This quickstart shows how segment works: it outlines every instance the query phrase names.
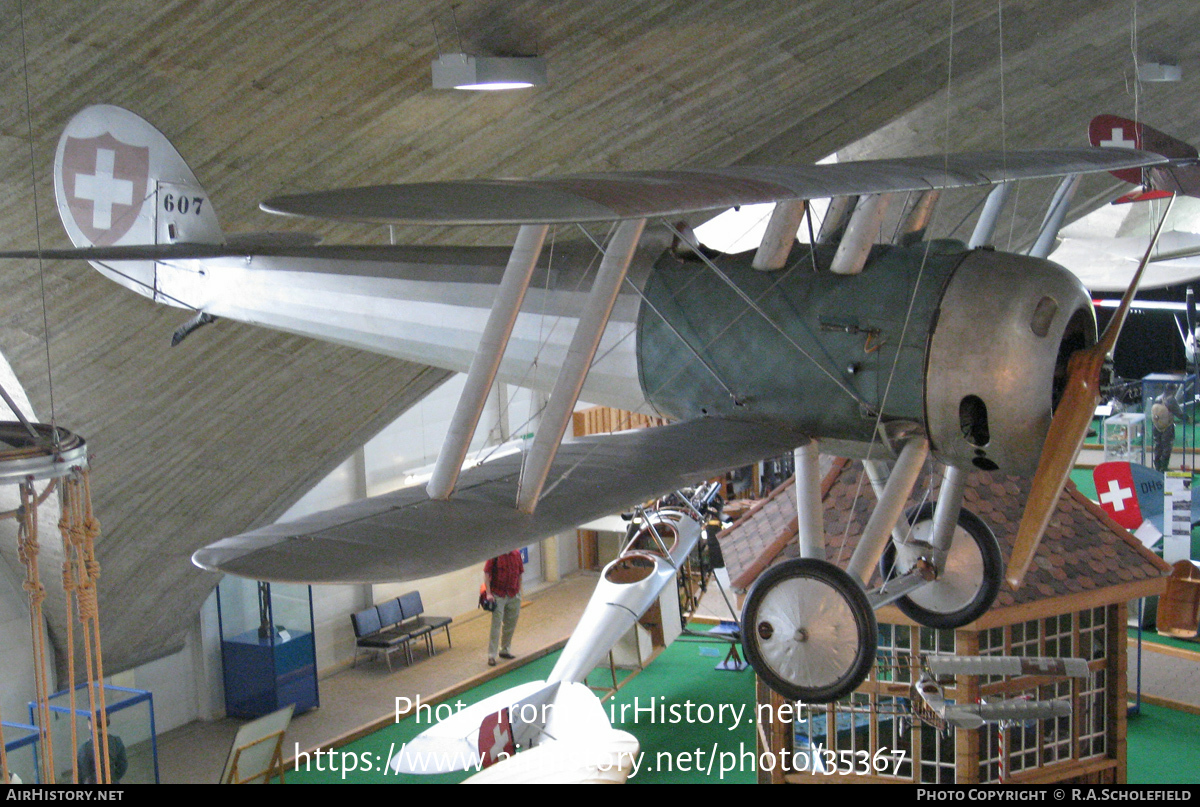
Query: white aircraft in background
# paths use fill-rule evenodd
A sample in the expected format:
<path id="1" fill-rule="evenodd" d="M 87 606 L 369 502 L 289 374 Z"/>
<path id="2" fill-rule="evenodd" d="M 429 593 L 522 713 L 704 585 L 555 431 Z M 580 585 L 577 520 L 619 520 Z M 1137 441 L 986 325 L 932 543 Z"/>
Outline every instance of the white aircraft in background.
<path id="1" fill-rule="evenodd" d="M 94 106 L 77 113 L 61 135 L 53 171 L 59 212 L 76 249 L 41 253 L 42 257 L 83 259 L 128 289 L 194 314 L 177 338 L 215 318 L 229 318 L 467 373 L 464 390 L 428 488 L 408 488 L 223 540 L 194 553 L 201 567 L 259 579 L 318 583 L 410 580 L 454 570 L 741 465 L 796 449 L 802 559 L 771 567 L 751 590 L 743 616 L 745 651 L 764 681 L 787 697 L 813 702 L 834 701 L 860 684 L 876 657 L 875 608 L 892 601 L 919 623 L 948 629 L 970 622 L 989 608 L 1003 578 L 1019 586 L 1057 501 L 1094 410 L 1101 364 L 1112 347 L 1138 280 L 1131 282 L 1123 306 L 1099 340 L 1089 295 L 1073 275 L 1047 259 L 1079 173 L 1132 170 L 1151 186 L 1191 192 L 1196 167 L 1145 152 L 1119 149 L 1069 149 L 952 155 L 814 166 L 594 174 L 532 180 L 481 180 L 351 188 L 268 200 L 263 209 L 286 215 L 373 222 L 442 225 L 517 225 L 513 249 L 419 246 L 324 246 L 296 236 L 223 236 L 207 194 L 167 139 L 140 117 L 113 106 Z M 845 570 L 826 560 L 818 462 L 818 451 L 863 459 L 877 488 L 878 503 Z M 494 380 L 540 388 L 551 393 L 532 444 L 464 470 L 461 464 Z M 967 472 L 972 469 L 1034 475 L 1032 491 L 1007 570 L 991 529 L 961 506 Z M 692 213 L 776 202 L 763 242 L 754 253 L 718 254 L 692 243 L 678 221 Z M 1064 177 L 1030 255 L 988 248 L 1013 181 Z M 924 238 L 940 190 L 994 185 L 968 244 Z M 670 417 L 673 425 L 560 442 L 579 396 L 590 402 Z M 927 456 L 947 465 L 938 502 L 914 513 L 910 531 L 896 529 Z M 551 227 L 612 224 L 602 248 L 552 240 Z M 895 237 L 877 243 L 890 201 L 903 204 Z M 809 199 L 834 199 L 819 231 L 807 217 Z M 886 587 L 870 585 L 881 558 L 889 575 Z M 797 246 L 794 235 L 807 224 L 816 243 Z"/>

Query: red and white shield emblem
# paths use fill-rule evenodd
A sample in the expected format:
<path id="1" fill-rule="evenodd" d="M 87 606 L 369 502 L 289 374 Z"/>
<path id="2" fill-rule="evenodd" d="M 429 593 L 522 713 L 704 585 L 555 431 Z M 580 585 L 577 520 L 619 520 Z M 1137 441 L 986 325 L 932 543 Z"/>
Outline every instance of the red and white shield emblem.
<path id="1" fill-rule="evenodd" d="M 120 142 L 109 133 L 90 138 L 66 138 L 62 159 L 62 181 L 68 207 L 76 225 L 85 237 L 97 246 L 113 245 L 133 226 L 148 195 L 150 149 Z"/>
<path id="2" fill-rule="evenodd" d="M 478 737 L 478 746 L 482 761 L 482 767 L 486 768 L 514 755 L 516 751 L 508 709 L 506 708 L 487 716 L 482 720 Z"/>

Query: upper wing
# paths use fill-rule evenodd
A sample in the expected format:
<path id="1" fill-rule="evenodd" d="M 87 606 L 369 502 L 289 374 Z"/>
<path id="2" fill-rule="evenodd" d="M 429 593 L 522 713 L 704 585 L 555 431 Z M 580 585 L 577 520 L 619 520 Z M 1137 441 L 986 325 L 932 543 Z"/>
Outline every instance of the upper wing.
<path id="1" fill-rule="evenodd" d="M 437 224 L 489 224 L 566 223 L 671 216 L 748 204 L 812 198 L 986 185 L 1000 182 L 1143 167 L 1168 162 L 1163 156 L 1137 151 L 1112 148 L 1077 148 L 1028 151 L 988 152 L 791 167 L 750 166 L 723 169 L 590 174 L 531 180 L 502 179 L 372 186 L 272 198 L 261 204 L 265 211 L 286 215 L 371 222 Z"/>
<path id="2" fill-rule="evenodd" d="M 1009 656 L 956 656 L 934 655 L 926 658 L 926 666 L 936 675 L 987 675 L 998 676 L 1031 675 L 1065 676 L 1085 678 L 1090 674 L 1086 660 L 1074 658 L 1021 657 Z"/>
<path id="3" fill-rule="evenodd" d="M 791 450 L 803 441 L 803 435 L 774 423 L 708 418 L 660 427 L 577 439 L 563 444 L 555 459 L 546 492 L 532 516 L 514 508 L 522 457 L 516 451 L 464 472 L 454 495 L 450 500 L 429 500 L 423 486 L 410 487 L 220 541 L 195 553 L 192 560 L 203 568 L 269 581 L 317 583 L 381 582 L 421 578 L 452 571 L 557 533 L 728 469 Z"/>

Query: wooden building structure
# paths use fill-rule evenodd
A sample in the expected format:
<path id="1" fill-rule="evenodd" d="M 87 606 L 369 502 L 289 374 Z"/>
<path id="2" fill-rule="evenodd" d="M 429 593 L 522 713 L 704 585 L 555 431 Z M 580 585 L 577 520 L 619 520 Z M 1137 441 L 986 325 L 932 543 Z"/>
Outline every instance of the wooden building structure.
<path id="1" fill-rule="evenodd" d="M 758 749 L 789 761 L 758 773 L 762 782 L 1014 783 L 1123 783 L 1126 775 L 1126 628 L 1129 601 L 1162 592 L 1169 567 L 1069 484 L 1021 590 L 1002 589 L 992 609 L 975 622 L 956 630 L 937 630 L 917 625 L 892 606 L 879 610 L 879 652 L 874 670 L 858 690 L 836 704 L 801 704 L 794 720 L 778 719 L 760 728 Z M 947 700 L 971 703 L 990 698 L 1070 699 L 1073 708 L 1071 716 L 1007 725 L 988 724 L 978 730 L 938 730 L 913 717 L 908 697 L 925 656 L 935 654 L 1083 657 L 1092 673 L 1086 680 L 1024 675 L 1010 679 L 960 676 L 946 690 Z M 723 551 L 735 588 L 745 591 L 769 564 L 797 555 L 795 488 L 786 483 L 720 535 Z M 827 559 L 845 566 L 875 503 L 870 485 L 859 479 L 861 465 L 839 460 L 823 481 Z M 1027 493 L 1027 481 L 997 474 L 972 473 L 963 504 L 990 525 L 1007 557 Z M 758 703 L 770 702 L 777 717 L 785 701 L 758 682 Z M 926 490 L 913 493 L 934 500 L 940 480 L 932 473 Z M 816 747 L 836 753 L 818 753 L 828 771 L 814 772 L 812 761 Z M 879 761 L 864 771 L 863 759 Z"/>

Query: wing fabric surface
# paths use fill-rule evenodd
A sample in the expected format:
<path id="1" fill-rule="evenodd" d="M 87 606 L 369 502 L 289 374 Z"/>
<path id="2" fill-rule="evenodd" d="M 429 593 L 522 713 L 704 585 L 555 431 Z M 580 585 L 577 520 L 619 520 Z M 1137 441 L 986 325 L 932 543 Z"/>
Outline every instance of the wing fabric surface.
<path id="1" fill-rule="evenodd" d="M 990 702 L 976 706 L 956 707 L 977 714 L 983 721 L 992 722 L 1033 720 L 1069 716 L 1073 712 L 1070 701 L 1060 700 L 1044 701 L 1012 699 Z"/>
<path id="2" fill-rule="evenodd" d="M 1085 678 L 1090 674 L 1087 662 L 1081 659 L 1073 658 L 1020 657 L 1008 656 L 938 656 L 927 656 L 926 665 L 936 675 L 984 675 L 997 676 L 1040 675 L 1067 676 Z"/>
<path id="3" fill-rule="evenodd" d="M 1163 157 L 1145 152 L 1111 148 L 1074 148 L 961 154 L 790 167 L 750 166 L 721 169 L 587 174 L 545 179 L 460 181 L 371 186 L 278 197 L 263 202 L 262 209 L 277 214 L 352 221 L 429 224 L 515 224 L 592 222 L 667 216 L 784 200 L 988 185 L 1008 181 L 1145 167 L 1168 161 Z"/>
<path id="4" fill-rule="evenodd" d="M 522 455 L 516 451 L 464 472 L 454 497 L 443 502 L 428 499 L 423 485 L 413 486 L 289 522 L 272 525 L 217 542 L 195 553 L 192 560 L 202 568 L 268 581 L 316 583 L 356 583 L 412 580 L 456 570 L 703 479 L 716 473 L 788 451 L 803 442 L 803 435 L 774 423 L 705 418 L 661 427 L 577 439 L 563 444 L 551 469 L 551 483 L 532 516 L 514 509 Z"/>
<path id="5" fill-rule="evenodd" d="M 139 244 L 59 249 L 0 251 L 0 258 L 106 261 L 161 261 L 219 259 L 223 258 L 252 259 L 258 257 L 270 257 L 346 261 L 416 263 L 428 264 L 476 261 L 482 256 L 494 261 L 495 248 L 477 247 L 386 245 L 334 245 L 231 240 L 228 244 L 179 243 L 163 244 Z M 294 271 L 305 271 L 300 266 Z"/>

